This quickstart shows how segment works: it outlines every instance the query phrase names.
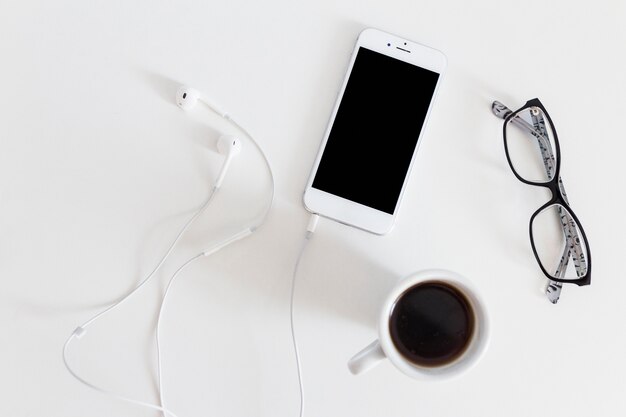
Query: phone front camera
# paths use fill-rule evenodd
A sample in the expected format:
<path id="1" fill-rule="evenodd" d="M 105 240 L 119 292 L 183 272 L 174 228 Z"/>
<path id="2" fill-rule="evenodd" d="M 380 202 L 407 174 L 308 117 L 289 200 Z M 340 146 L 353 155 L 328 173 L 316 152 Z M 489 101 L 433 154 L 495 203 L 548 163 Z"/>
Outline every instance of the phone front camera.
<path id="1" fill-rule="evenodd" d="M 389 47 L 392 45 L 389 43 L 386 45 Z"/>

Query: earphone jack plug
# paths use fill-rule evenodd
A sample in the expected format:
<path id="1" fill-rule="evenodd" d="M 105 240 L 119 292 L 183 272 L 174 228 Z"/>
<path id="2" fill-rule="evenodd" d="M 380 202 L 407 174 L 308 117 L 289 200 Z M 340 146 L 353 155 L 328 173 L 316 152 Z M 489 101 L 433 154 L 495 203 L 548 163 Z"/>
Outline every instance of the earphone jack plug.
<path id="1" fill-rule="evenodd" d="M 309 220 L 309 222 L 307 226 L 306 239 L 310 239 L 314 232 L 315 232 L 319 219 L 319 215 L 315 214 L 312 214 Z"/>

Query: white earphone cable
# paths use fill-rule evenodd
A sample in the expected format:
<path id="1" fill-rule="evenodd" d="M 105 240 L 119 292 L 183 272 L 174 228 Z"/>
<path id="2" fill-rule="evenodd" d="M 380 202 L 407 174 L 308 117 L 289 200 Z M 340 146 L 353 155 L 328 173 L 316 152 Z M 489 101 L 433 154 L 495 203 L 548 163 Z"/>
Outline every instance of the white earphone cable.
<path id="1" fill-rule="evenodd" d="M 263 224 L 264 224 L 271 210 L 273 204 L 275 193 L 275 182 L 273 173 L 268 159 L 264 151 L 249 132 L 244 128 L 234 119 L 229 116 L 231 115 L 225 115 L 224 118 L 232 123 L 233 125 L 247 136 L 255 147 L 263 159 L 265 163 L 269 177 L 271 185 L 270 198 L 268 204 L 264 213 L 257 224 L 259 225 L 252 229 L 254 231 Z"/>
<path id="2" fill-rule="evenodd" d="M 178 268 L 171 277 L 167 285 L 163 295 L 159 310 L 156 327 L 156 341 L 157 363 L 158 387 L 160 402 L 162 408 L 163 414 L 167 417 L 168 413 L 171 414 L 165 407 L 163 390 L 162 365 L 161 360 L 160 337 L 161 320 L 162 320 L 165 304 L 169 293 L 176 279 L 185 268 L 196 260 L 205 257 L 212 255 L 225 247 L 252 234 L 252 230 L 249 227 L 236 234 L 210 249 L 195 256 L 189 259 Z"/>
<path id="3" fill-rule="evenodd" d="M 101 388 L 87 381 L 76 373 L 71 367 L 67 359 L 67 352 L 70 344 L 75 338 L 79 338 L 86 332 L 86 328 L 106 314 L 119 306 L 127 300 L 152 279 L 168 258 L 184 234 L 200 215 L 206 210 L 219 188 L 213 188 L 205 201 L 187 221 L 154 269 L 131 291 L 121 299 L 92 317 L 80 326 L 75 329 L 65 342 L 63 349 L 63 363 L 70 374 L 77 380 L 88 387 L 104 394 L 111 396 L 120 400 L 165 412 L 167 411 L 160 406 L 129 398 L 121 395 Z M 175 413 L 168 411 L 169 414 L 176 417 Z"/>
<path id="4" fill-rule="evenodd" d="M 243 238 L 257 230 L 266 220 L 271 210 L 273 204 L 275 189 L 274 177 L 269 161 L 261 147 L 260 147 L 251 134 L 227 114 L 221 116 L 231 123 L 248 137 L 264 160 L 269 175 L 271 186 L 270 198 L 267 206 L 257 225 L 243 230 L 227 240 L 222 244 L 217 246 L 205 253 L 205 256 L 209 256 L 232 243 Z M 195 260 L 199 258 L 199 255 L 190 259 L 179 268 L 170 279 L 165 291 L 159 310 L 156 328 L 157 369 L 159 398 L 164 416 L 165 417 L 172 413 L 165 408 L 165 404 L 162 371 L 162 365 L 160 345 L 160 325 L 167 296 L 174 281 L 183 269 Z"/>
<path id="5" fill-rule="evenodd" d="M 221 244 L 215 246 L 211 249 L 195 256 L 184 263 L 173 275 L 166 289 L 159 312 L 159 316 L 157 324 L 157 351 L 158 359 L 157 363 L 159 379 L 158 383 L 161 406 L 134 399 L 100 388 L 81 377 L 72 369 L 67 359 L 69 346 L 74 339 L 82 337 L 89 326 L 127 300 L 152 279 L 169 257 L 185 233 L 209 205 L 219 188 L 219 185 L 213 187 L 209 195 L 205 201 L 185 224 L 156 266 L 136 287 L 121 299 L 92 317 L 74 330 L 64 344 L 62 354 L 63 362 L 68 372 L 78 381 L 89 388 L 117 399 L 163 412 L 165 416 L 177 417 L 175 413 L 163 407 L 162 382 L 162 377 L 158 333 L 161 316 L 165 299 L 174 280 L 188 265 L 201 257 L 209 256 L 226 246 L 251 234 L 266 221 L 273 204 L 275 188 L 274 178 L 270 163 L 262 149 L 250 134 L 234 120 L 227 115 L 221 115 L 246 135 L 263 158 L 269 175 L 271 185 L 270 198 L 261 218 L 253 227 L 247 228 L 227 239 Z M 218 178 L 222 177 L 221 173 Z"/>
<path id="6" fill-rule="evenodd" d="M 155 275 L 168 258 L 184 234 L 195 221 L 206 209 L 219 189 L 214 187 L 205 201 L 185 224 L 178 234 L 157 265 L 140 283 L 137 287 L 136 287 L 123 298 L 97 314 L 85 322 L 80 327 L 84 329 L 107 313 L 120 305 L 135 293 Z"/>
<path id="7" fill-rule="evenodd" d="M 298 382 L 299 386 L 300 402 L 299 417 L 303 417 L 304 405 L 304 387 L 302 373 L 300 354 L 296 337 L 294 321 L 294 303 L 296 283 L 297 274 L 301 260 L 307 247 L 309 242 L 315 231 L 319 217 L 317 214 L 313 214 L 310 219 L 304 241 L 298 254 L 294 267 L 291 284 L 290 305 L 290 324 L 292 340 L 294 349 L 297 372 Z"/>
<path id="8" fill-rule="evenodd" d="M 160 330 L 160 326 L 164 305 L 171 286 L 176 278 L 186 267 L 199 258 L 203 257 L 203 253 L 201 253 L 188 260 L 179 267 L 171 277 L 165 290 L 159 310 L 156 328 L 156 340 L 157 362 L 157 367 L 158 383 L 157 387 L 159 394 L 159 398 L 164 417 L 172 414 L 166 410 L 163 395 L 162 386 L 163 388 L 162 377 L 162 373 L 161 356 L 159 338 Z"/>
<path id="9" fill-rule="evenodd" d="M 67 351 L 70 341 L 75 337 L 80 337 L 80 335 L 75 332 L 66 341 L 63 347 L 63 361 L 66 368 L 71 375 L 78 381 L 84 385 L 98 392 L 126 402 L 145 407 L 166 413 L 173 417 L 177 417 L 176 414 L 157 405 L 123 396 L 119 394 L 106 390 L 100 388 L 87 381 L 74 372 L 67 361 Z"/>

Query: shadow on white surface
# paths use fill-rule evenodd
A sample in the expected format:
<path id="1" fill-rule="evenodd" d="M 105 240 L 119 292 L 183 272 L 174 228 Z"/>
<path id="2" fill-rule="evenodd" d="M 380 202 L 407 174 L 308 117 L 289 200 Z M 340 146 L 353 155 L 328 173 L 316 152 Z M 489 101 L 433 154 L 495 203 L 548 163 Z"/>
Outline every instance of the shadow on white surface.
<path id="1" fill-rule="evenodd" d="M 141 78 L 150 85 L 158 96 L 163 100 L 175 106 L 175 100 L 176 92 L 181 85 L 185 84 L 152 71 L 143 69 L 139 71 Z"/>

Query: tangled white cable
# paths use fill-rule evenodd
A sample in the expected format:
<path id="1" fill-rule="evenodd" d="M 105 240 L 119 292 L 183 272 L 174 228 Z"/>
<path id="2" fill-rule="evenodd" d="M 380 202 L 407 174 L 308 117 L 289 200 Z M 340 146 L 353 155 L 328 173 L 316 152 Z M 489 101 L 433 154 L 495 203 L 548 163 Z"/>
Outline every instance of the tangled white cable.
<path id="1" fill-rule="evenodd" d="M 175 413 L 165 408 L 163 400 L 159 341 L 158 337 L 159 327 L 165 301 L 169 291 L 176 277 L 189 265 L 194 261 L 203 257 L 209 256 L 227 246 L 250 235 L 265 222 L 273 203 L 275 185 L 272 171 L 268 160 L 262 149 L 250 134 L 226 113 L 221 110 L 197 91 L 186 87 L 182 87 L 177 91 L 176 100 L 178 106 L 185 110 L 193 108 L 198 101 L 203 101 L 208 107 L 227 120 L 248 137 L 263 159 L 268 170 L 271 186 L 270 199 L 260 219 L 256 222 L 211 248 L 202 252 L 191 258 L 178 268 L 171 278 L 165 291 L 159 311 L 157 326 L 158 385 L 159 389 L 160 405 L 153 404 L 143 401 L 130 398 L 101 388 L 79 376 L 72 368 L 68 361 L 68 350 L 71 342 L 83 336 L 89 326 L 119 306 L 127 300 L 152 279 L 169 257 L 185 233 L 207 208 L 219 189 L 232 159 L 241 149 L 241 143 L 236 137 L 229 135 L 223 135 L 218 141 L 218 150 L 225 155 L 225 159 L 214 185 L 208 197 L 185 224 L 156 266 L 136 287 L 120 300 L 95 315 L 74 330 L 64 344 L 62 353 L 64 366 L 74 378 L 89 388 L 117 399 L 159 411 L 166 416 L 177 417 Z"/>

